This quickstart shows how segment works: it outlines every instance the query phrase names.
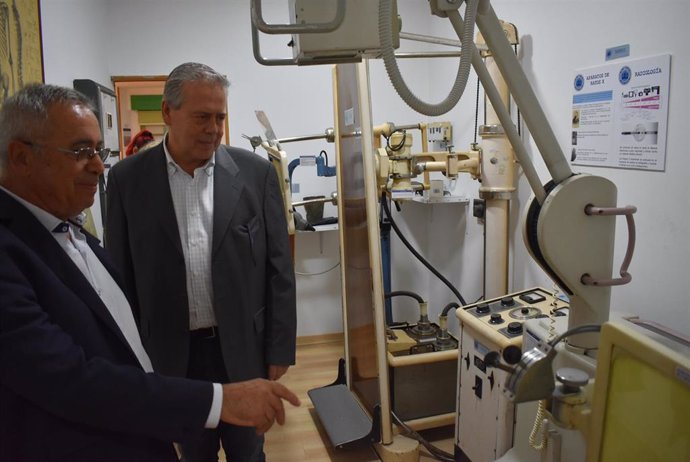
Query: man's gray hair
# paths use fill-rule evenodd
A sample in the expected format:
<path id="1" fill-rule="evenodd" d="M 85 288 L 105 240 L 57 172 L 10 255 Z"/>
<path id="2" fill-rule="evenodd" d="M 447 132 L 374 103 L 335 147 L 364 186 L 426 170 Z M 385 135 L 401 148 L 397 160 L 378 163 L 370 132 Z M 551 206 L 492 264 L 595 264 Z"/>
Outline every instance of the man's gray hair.
<path id="1" fill-rule="evenodd" d="M 61 104 L 67 104 L 85 107 L 95 112 L 93 105 L 87 97 L 73 89 L 54 85 L 36 83 L 27 85 L 3 102 L 0 111 L 0 174 L 4 171 L 7 162 L 9 145 L 12 140 L 20 140 L 31 142 L 48 131 L 48 111 L 51 106 Z"/>
<path id="2" fill-rule="evenodd" d="M 229 87 L 229 82 L 227 78 L 210 67 L 200 63 L 189 62 L 177 66 L 169 75 L 165 84 L 164 89 L 163 99 L 172 109 L 179 109 L 183 102 L 183 95 L 182 93 L 183 85 L 188 82 L 205 82 L 217 84 L 225 90 Z"/>

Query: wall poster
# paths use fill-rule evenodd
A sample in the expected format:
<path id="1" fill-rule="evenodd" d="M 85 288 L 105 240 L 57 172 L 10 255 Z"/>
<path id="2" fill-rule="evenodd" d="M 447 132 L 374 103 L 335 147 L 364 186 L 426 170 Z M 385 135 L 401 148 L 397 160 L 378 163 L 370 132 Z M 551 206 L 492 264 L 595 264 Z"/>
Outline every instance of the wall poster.
<path id="1" fill-rule="evenodd" d="M 44 82 L 43 67 L 39 0 L 0 0 L 0 105 L 8 97 L 16 92 L 25 85 L 32 82 Z"/>
<path id="2" fill-rule="evenodd" d="M 572 164 L 660 171 L 665 169 L 665 150 L 668 109 L 671 55 L 666 54 L 652 57 L 617 62 L 595 67 L 577 70 L 573 79 L 571 160 Z"/>

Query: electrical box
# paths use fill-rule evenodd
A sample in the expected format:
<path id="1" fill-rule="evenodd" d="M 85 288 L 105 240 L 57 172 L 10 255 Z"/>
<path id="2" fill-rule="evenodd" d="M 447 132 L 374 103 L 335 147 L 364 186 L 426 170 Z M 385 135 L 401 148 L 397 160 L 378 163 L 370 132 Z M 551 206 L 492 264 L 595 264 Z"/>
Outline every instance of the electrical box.
<path id="1" fill-rule="evenodd" d="M 452 124 L 449 122 L 433 122 L 428 124 L 426 128 L 428 141 L 430 150 L 434 151 L 439 150 L 446 150 L 450 144 L 452 146 Z"/>
<path id="2" fill-rule="evenodd" d="M 357 62 L 364 58 L 380 57 L 381 51 L 379 36 L 378 19 L 379 2 L 372 0 L 347 0 L 344 20 L 339 28 L 329 33 L 294 34 L 292 43 L 293 49 L 293 56 L 299 64 L 319 64 L 323 62 L 331 62 L 335 59 L 344 62 Z M 290 20 L 292 24 L 305 24 L 326 23 L 332 21 L 336 17 L 337 5 L 337 0 L 290 0 L 289 4 L 290 12 Z M 393 24 L 393 47 L 398 49 L 400 25 L 397 13 L 397 5 L 394 0 L 391 20 Z"/>
<path id="3" fill-rule="evenodd" d="M 74 89 L 87 97 L 95 109 L 95 114 L 99 122 L 103 139 L 103 147 L 111 149 L 112 153 L 109 158 L 104 161 L 104 174 L 99 177 L 99 192 L 95 198 L 91 211 L 97 237 L 103 238 L 103 225 L 106 221 L 106 208 L 105 210 L 107 176 L 110 168 L 119 160 L 119 135 L 117 109 L 117 100 L 114 91 L 92 80 L 86 79 L 74 79 L 73 84 Z"/>
<path id="4" fill-rule="evenodd" d="M 92 80 L 84 79 L 75 79 L 73 82 L 74 89 L 85 95 L 90 99 L 96 110 L 96 115 L 99 120 L 104 143 L 104 147 L 111 149 L 113 151 L 119 152 L 118 126 L 117 109 L 117 100 L 114 92 L 108 88 Z"/>
<path id="5" fill-rule="evenodd" d="M 387 345 L 392 408 L 398 417 L 409 424 L 418 419 L 426 419 L 427 429 L 445 424 L 444 415 L 452 416 L 456 407 L 455 398 L 456 393 L 458 341 L 450 335 L 448 350 L 439 350 L 435 342 L 439 326 L 431 322 L 429 332 L 419 333 L 414 326 L 394 327 L 388 330 Z M 432 423 L 437 420 L 437 425 Z"/>

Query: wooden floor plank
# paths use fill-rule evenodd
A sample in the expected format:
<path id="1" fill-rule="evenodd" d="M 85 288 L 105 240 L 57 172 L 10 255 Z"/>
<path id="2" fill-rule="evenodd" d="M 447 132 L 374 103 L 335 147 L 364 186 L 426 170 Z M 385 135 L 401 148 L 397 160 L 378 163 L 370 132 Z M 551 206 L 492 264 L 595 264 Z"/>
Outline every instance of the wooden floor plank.
<path id="1" fill-rule="evenodd" d="M 332 384 L 337 377 L 338 359 L 344 356 L 343 342 L 339 338 L 322 343 L 298 344 L 296 365 L 291 367 L 280 382 L 296 393 L 303 404 L 297 408 L 286 404 L 286 421 L 284 426 L 275 425 L 265 436 L 265 451 L 268 462 L 374 462 L 380 460 L 374 450 L 368 446 L 353 449 L 337 450 L 332 447 L 307 394 L 307 390 Z M 446 451 L 452 453 L 453 443 L 453 428 L 431 430 L 423 434 L 433 442 Z M 422 448 L 420 462 L 428 462 L 435 460 Z M 225 462 L 224 454 L 220 454 L 220 461 Z"/>

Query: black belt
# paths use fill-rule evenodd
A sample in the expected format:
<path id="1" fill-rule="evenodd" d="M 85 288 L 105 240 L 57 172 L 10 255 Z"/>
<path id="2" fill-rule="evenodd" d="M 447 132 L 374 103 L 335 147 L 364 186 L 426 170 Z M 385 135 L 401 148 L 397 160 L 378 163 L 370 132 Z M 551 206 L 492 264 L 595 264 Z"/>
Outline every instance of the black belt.
<path id="1" fill-rule="evenodd" d="M 195 339 L 199 339 L 203 340 L 216 338 L 218 335 L 218 330 L 217 326 L 210 326 L 212 327 L 203 328 L 190 331 L 190 338 Z"/>

